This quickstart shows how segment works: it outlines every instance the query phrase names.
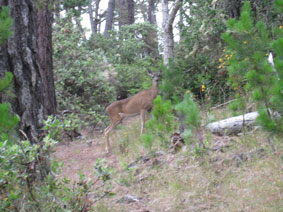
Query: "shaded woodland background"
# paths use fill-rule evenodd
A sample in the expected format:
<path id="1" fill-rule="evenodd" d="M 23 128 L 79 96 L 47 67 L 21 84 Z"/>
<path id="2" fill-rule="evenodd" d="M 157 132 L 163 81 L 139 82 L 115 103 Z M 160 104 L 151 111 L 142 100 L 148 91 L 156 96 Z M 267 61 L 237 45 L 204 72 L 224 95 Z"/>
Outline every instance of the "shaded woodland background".
<path id="1" fill-rule="evenodd" d="M 84 129 L 89 128 L 102 131 L 109 121 L 105 115 L 104 110 L 112 101 L 124 99 L 152 86 L 145 70 L 162 71 L 160 95 L 155 102 L 155 109 L 152 120 L 147 124 L 148 131 L 141 139 L 141 143 L 147 151 L 157 148 L 169 148 L 171 135 L 179 133 L 187 146 L 197 155 L 203 155 L 209 148 L 209 139 L 204 132 L 204 125 L 218 119 L 213 112 L 214 108 L 231 101 L 229 108 L 238 115 L 253 111 L 259 111 L 258 122 L 270 149 L 279 154 L 282 144 L 283 82 L 283 37 L 283 5 L 282 0 L 252 0 L 247 2 L 240 0 L 115 0 L 109 0 L 107 10 L 100 9 L 102 0 L 24 0 L 18 1 L 0 0 L 0 134 L 1 171 L 0 176 L 0 194 L 1 210 L 6 211 L 59 211 L 63 208 L 70 211 L 87 211 L 99 200 L 87 199 L 88 191 L 96 184 L 87 182 L 82 174 L 81 184 L 73 188 L 66 182 L 59 182 L 52 174 L 60 167 L 58 162 L 50 163 L 50 147 L 62 140 L 72 140 L 81 135 Z M 110 180 L 111 170 L 99 159 L 95 165 L 99 183 L 103 185 Z M 82 24 L 82 17 L 86 13 L 90 21 L 90 29 L 85 29 Z M 98 199 L 102 199 L 112 192 L 98 190 Z M 157 26 L 156 13 L 162 14 L 162 26 Z M 271 52 L 274 58 L 273 66 L 268 61 L 268 57 Z M 279 203 L 273 211 L 282 209 Z M 28 195 L 21 197 L 26 190 Z"/>

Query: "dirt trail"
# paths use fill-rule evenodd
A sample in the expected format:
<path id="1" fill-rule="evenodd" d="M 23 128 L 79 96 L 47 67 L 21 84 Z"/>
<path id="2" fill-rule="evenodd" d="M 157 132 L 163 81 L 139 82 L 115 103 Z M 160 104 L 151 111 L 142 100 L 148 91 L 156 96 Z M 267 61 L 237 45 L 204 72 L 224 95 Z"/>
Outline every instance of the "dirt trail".
<path id="1" fill-rule="evenodd" d="M 104 159 L 108 167 L 110 167 L 116 171 L 121 171 L 121 165 L 118 156 L 113 153 L 109 154 L 106 154 L 105 149 L 105 139 L 102 133 L 94 132 L 96 133 L 90 132 L 92 133 L 82 133 L 84 139 L 78 139 L 74 141 L 66 141 L 58 144 L 53 150 L 53 158 L 59 162 L 63 162 L 62 173 L 57 177 L 62 179 L 62 178 L 66 177 L 72 181 L 70 182 L 78 182 L 79 178 L 79 173 L 82 173 L 87 177 L 85 178 L 93 180 L 97 178 L 94 174 L 94 165 L 97 159 Z M 146 198 L 144 197 L 140 201 L 127 204 L 122 204 L 117 202 L 125 195 L 135 193 L 135 189 L 131 191 L 131 188 L 123 186 L 118 184 L 113 181 L 113 185 L 112 190 L 116 195 L 110 199 L 107 197 L 107 202 L 118 211 L 133 212 L 139 212 L 148 211 L 146 205 Z M 122 125 L 127 125 L 132 121 L 127 121 Z M 119 132 L 119 130 L 115 130 L 114 134 Z M 92 141 L 90 145 L 88 142 Z M 133 118 L 136 120 L 138 118 Z"/>
<path id="2" fill-rule="evenodd" d="M 79 177 L 79 172 L 82 171 L 87 178 L 95 178 L 94 173 L 94 165 L 97 159 L 103 159 L 103 158 L 107 159 L 107 164 L 112 167 L 117 167 L 118 160 L 114 154 L 106 154 L 105 151 L 104 137 L 97 133 L 93 136 L 96 138 L 87 141 L 92 141 L 90 145 L 88 142 L 82 140 L 78 140 L 66 143 L 66 142 L 60 144 L 55 147 L 53 155 L 55 159 L 59 162 L 63 162 L 65 164 L 62 168 L 62 173 L 60 177 L 64 177 L 64 176 L 68 177 L 72 181 L 78 181 Z"/>
<path id="3" fill-rule="evenodd" d="M 89 128 L 90 129 L 85 129 L 80 132 L 82 134 L 82 138 L 79 138 L 73 141 L 65 141 L 57 145 L 54 149 L 53 157 L 59 162 L 63 162 L 64 164 L 61 175 L 68 177 L 72 181 L 77 181 L 79 178 L 79 172 L 80 170 L 84 173 L 86 177 L 94 177 L 93 171 L 94 169 L 94 165 L 97 159 L 105 159 L 108 166 L 115 169 L 119 169 L 119 160 L 115 154 L 106 154 L 105 149 L 105 145 L 106 139 L 103 133 Z M 131 125 L 134 122 L 139 122 L 139 115 L 134 117 L 130 117 L 124 120 L 120 125 L 127 126 Z M 115 129 L 110 133 L 113 134 L 120 133 L 120 129 Z M 113 147 L 114 143 L 113 139 L 109 144 Z M 89 143 L 91 140 L 91 144 Z"/>

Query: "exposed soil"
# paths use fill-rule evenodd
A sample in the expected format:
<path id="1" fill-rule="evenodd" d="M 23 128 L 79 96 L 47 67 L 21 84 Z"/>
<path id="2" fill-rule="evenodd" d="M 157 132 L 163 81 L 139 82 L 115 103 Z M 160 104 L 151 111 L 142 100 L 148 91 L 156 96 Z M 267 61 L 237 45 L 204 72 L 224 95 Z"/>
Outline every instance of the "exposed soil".
<path id="1" fill-rule="evenodd" d="M 101 132 L 94 132 L 93 134 L 89 132 L 83 132 L 83 137 L 73 141 L 66 141 L 58 144 L 53 150 L 53 158 L 59 162 L 63 162 L 64 163 L 61 174 L 57 177 L 60 179 L 66 177 L 72 181 L 70 182 L 78 182 L 80 174 L 78 173 L 83 173 L 86 177 L 88 179 L 93 181 L 97 178 L 94 173 L 94 165 L 97 159 L 104 159 L 108 167 L 113 168 L 116 172 L 120 171 L 121 167 L 118 156 L 113 153 L 107 154 L 105 151 L 105 138 Z M 146 198 L 144 197 L 140 199 L 136 202 L 128 203 L 119 203 L 119 201 L 123 196 L 135 191 L 129 191 L 129 188 L 119 185 L 118 183 L 112 182 L 113 188 L 112 186 L 111 192 L 114 192 L 116 195 L 110 199 L 104 201 L 111 201 L 111 207 L 117 205 L 117 211 L 121 211 L 134 212 L 140 211 L 141 212 L 148 211 L 145 205 Z M 126 125 L 130 122 L 128 121 L 122 125 Z M 119 209 L 121 208 L 121 204 L 124 209 Z M 118 132 L 114 132 L 114 134 Z"/>
<path id="2" fill-rule="evenodd" d="M 112 153 L 107 154 L 105 150 L 106 138 L 104 137 L 103 130 L 95 130 L 92 128 L 81 130 L 82 136 L 77 139 L 73 141 L 65 141 L 58 144 L 54 149 L 53 155 L 56 160 L 64 163 L 61 176 L 66 176 L 72 181 L 77 181 L 79 178 L 79 171 L 82 171 L 86 177 L 94 177 L 93 171 L 94 169 L 94 165 L 97 159 L 104 159 L 107 163 L 108 166 L 115 169 L 119 169 L 119 161 L 116 155 Z M 126 119 L 121 122 L 121 125 L 128 126 L 135 122 L 139 121 L 139 116 L 135 116 Z M 112 139 L 115 139 L 115 135 L 120 132 L 118 129 L 114 129 L 111 133 L 113 137 L 111 139 L 110 144 L 113 148 L 114 141 Z"/>
<path id="3" fill-rule="evenodd" d="M 55 159 L 59 162 L 63 162 L 64 164 L 61 175 L 68 177 L 72 181 L 79 181 L 79 172 L 81 171 L 88 178 L 95 178 L 93 171 L 94 165 L 97 159 L 103 159 L 103 158 L 107 159 L 107 164 L 113 168 L 117 168 L 117 157 L 113 154 L 105 154 L 104 140 L 103 136 L 97 133 L 96 132 L 95 138 L 87 141 L 78 140 L 70 142 L 65 142 L 56 146 L 53 154 Z M 87 143 L 91 141 L 91 144 Z"/>

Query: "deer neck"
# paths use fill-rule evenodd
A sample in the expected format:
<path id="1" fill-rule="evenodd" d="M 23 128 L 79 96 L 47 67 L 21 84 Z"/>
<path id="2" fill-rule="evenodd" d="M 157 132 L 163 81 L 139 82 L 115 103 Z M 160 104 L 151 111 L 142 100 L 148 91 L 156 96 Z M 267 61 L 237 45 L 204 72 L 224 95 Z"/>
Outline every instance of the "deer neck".
<path id="1" fill-rule="evenodd" d="M 158 93 L 158 89 L 159 83 L 157 81 L 153 80 L 152 83 L 152 88 L 151 89 L 153 98 L 155 98 L 156 97 Z"/>

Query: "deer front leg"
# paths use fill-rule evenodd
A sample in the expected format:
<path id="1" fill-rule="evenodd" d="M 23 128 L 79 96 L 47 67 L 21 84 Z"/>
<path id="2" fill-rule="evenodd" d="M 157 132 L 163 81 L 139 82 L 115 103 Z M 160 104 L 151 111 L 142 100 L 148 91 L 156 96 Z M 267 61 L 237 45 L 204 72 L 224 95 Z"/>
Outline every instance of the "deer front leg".
<path id="1" fill-rule="evenodd" d="M 112 129 L 117 125 L 119 124 L 122 119 L 123 118 L 119 118 L 119 119 L 112 121 L 111 122 L 111 123 L 106 129 L 104 133 L 106 137 L 106 152 L 109 153 L 110 153 L 110 143 L 109 134 Z"/>
<path id="2" fill-rule="evenodd" d="M 110 124 L 105 130 L 104 134 L 106 138 L 106 149 L 105 147 L 106 153 L 108 153 L 110 152 L 110 147 L 109 134 L 112 128 L 113 128 L 113 124 L 115 123 L 110 123 Z"/>
<path id="3" fill-rule="evenodd" d="M 141 135 L 142 135 L 145 123 L 146 122 L 145 117 L 145 110 L 141 110 L 140 114 L 141 118 Z"/>

